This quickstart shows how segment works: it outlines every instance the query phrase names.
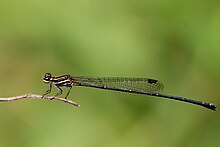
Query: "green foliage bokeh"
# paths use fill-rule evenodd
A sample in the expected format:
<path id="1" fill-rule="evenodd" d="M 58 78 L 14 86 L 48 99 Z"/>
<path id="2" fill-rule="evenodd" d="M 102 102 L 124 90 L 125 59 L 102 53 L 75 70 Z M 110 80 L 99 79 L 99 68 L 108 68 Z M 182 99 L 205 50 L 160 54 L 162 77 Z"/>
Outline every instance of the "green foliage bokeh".
<path id="1" fill-rule="evenodd" d="M 197 0 L 185 1 L 163 0 L 157 1 L 136 1 L 114 0 L 110 1 L 86 0 L 78 1 L 74 0 L 54 1 L 47 0 L 15 1 L 8 1 L 0 0 L 0 75 L 1 79 L 0 90 L 0 97 L 7 97 L 29 93 L 43 94 L 49 87 L 42 82 L 43 73 L 50 72 L 54 75 L 69 74 L 73 75 L 98 76 L 148 77 L 161 80 L 165 86 L 164 93 L 189 97 L 193 99 L 213 102 L 219 105 L 220 69 L 220 1 Z M 80 109 L 58 101 L 38 100 L 23 100 L 12 102 L 0 103 L 0 146 L 45 147 L 67 146 L 86 147 L 131 147 L 162 146 L 166 147 L 207 146 L 220 146 L 219 112 L 213 112 L 204 108 L 185 103 L 146 96 L 107 91 L 89 88 L 74 87 L 68 98 L 81 104 Z M 54 87 L 52 94 L 57 91 Z"/>

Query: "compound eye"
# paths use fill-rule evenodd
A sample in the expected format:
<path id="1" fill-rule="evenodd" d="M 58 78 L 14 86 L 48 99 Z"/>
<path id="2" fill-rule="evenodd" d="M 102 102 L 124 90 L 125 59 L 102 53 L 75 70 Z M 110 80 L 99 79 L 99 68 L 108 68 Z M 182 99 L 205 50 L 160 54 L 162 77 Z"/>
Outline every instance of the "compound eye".
<path id="1" fill-rule="evenodd" d="M 46 73 L 44 77 L 50 79 L 52 75 L 50 74 L 52 73 Z"/>
<path id="2" fill-rule="evenodd" d="M 52 76 L 51 73 L 46 73 L 43 79 L 43 80 L 45 83 L 49 83 Z"/>

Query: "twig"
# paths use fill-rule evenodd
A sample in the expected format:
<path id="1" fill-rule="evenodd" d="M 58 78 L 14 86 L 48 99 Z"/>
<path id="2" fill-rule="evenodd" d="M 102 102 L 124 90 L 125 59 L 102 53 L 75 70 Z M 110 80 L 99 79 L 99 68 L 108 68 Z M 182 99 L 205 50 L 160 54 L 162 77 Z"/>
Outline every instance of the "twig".
<path id="1" fill-rule="evenodd" d="M 34 98 L 43 99 L 50 99 L 55 98 L 52 100 L 57 100 L 65 102 L 78 107 L 81 106 L 75 102 L 72 101 L 64 98 L 55 97 L 51 96 L 45 96 L 42 98 L 42 95 L 32 94 L 26 94 L 24 95 L 11 97 L 5 98 L 0 98 L 0 102 L 4 102 L 3 101 L 5 102 L 18 100 L 25 99 Z"/>

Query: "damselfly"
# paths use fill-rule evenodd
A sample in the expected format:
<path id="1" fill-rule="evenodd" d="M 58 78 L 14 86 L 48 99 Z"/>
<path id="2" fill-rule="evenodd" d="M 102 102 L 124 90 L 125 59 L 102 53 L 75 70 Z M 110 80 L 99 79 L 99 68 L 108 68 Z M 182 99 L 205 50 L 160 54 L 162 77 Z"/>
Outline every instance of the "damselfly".
<path id="1" fill-rule="evenodd" d="M 70 75 L 64 75 L 56 77 L 52 76 L 52 74 L 50 73 L 46 73 L 43 79 L 44 83 L 50 83 L 50 87 L 43 96 L 44 96 L 50 93 L 52 89 L 52 85 L 53 83 L 58 90 L 58 92 L 54 97 L 61 95 L 63 91 L 60 87 L 65 87 L 69 88 L 69 90 L 66 95 L 65 98 L 67 98 L 69 94 L 72 87 L 75 86 L 84 86 L 97 88 L 109 90 L 119 91 L 131 93 L 141 94 L 159 97 L 165 98 L 182 101 L 189 103 L 196 104 L 194 105 L 199 105 L 212 110 L 216 110 L 217 106 L 215 104 L 207 102 L 203 102 L 183 97 L 178 96 L 174 96 L 160 93 L 163 89 L 164 88 L 163 83 L 157 80 L 148 78 L 135 78 L 113 77 L 91 77 L 79 76 L 74 77 Z"/>

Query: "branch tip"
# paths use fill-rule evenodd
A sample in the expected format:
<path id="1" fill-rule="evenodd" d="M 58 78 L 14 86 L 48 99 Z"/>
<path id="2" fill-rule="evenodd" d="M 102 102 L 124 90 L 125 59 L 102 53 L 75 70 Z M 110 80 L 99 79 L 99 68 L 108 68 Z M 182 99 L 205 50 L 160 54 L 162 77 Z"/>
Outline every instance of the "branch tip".
<path id="1" fill-rule="evenodd" d="M 22 95 L 20 96 L 16 96 L 5 98 L 0 98 L 0 103 L 2 100 L 2 102 L 4 101 L 5 102 L 18 100 L 23 99 L 33 98 L 44 99 L 51 99 L 53 98 L 55 100 L 64 101 L 62 102 L 68 103 L 75 106 L 79 107 L 80 105 L 77 103 L 73 101 L 63 98 L 56 97 L 52 96 L 45 96 L 34 94 L 29 93 L 29 94 Z"/>

